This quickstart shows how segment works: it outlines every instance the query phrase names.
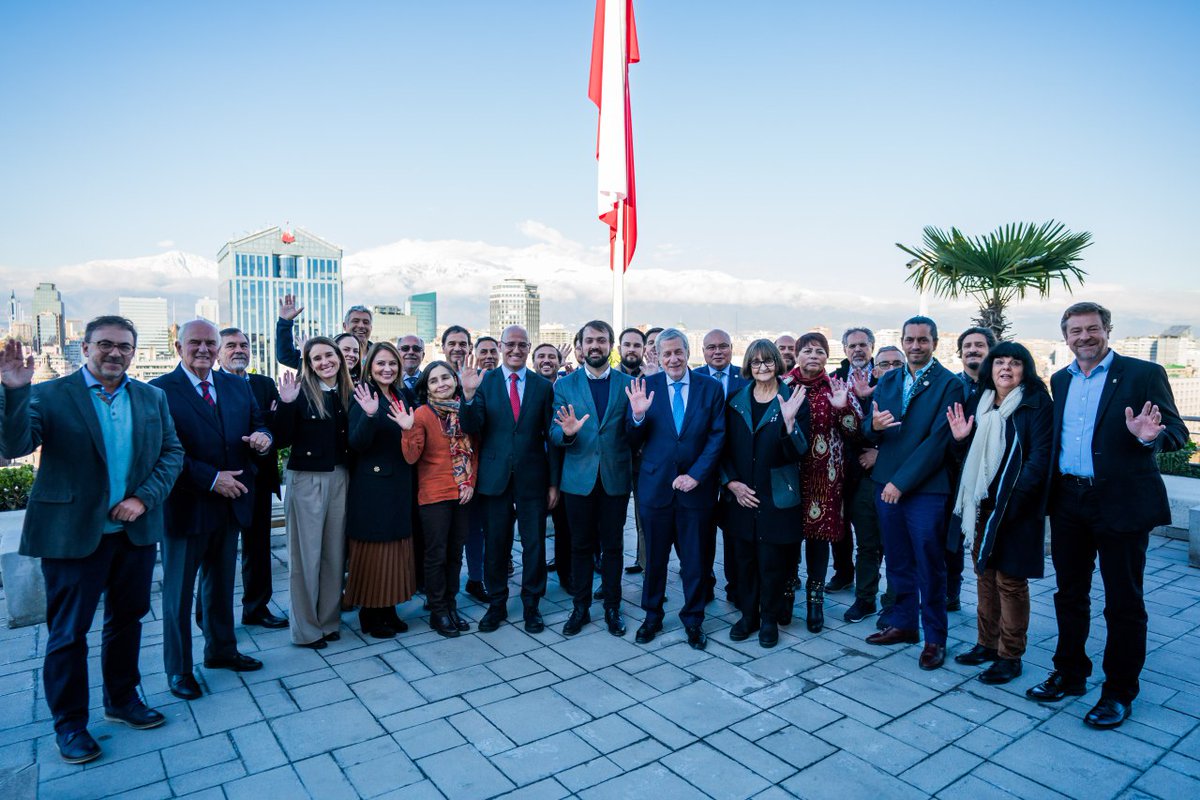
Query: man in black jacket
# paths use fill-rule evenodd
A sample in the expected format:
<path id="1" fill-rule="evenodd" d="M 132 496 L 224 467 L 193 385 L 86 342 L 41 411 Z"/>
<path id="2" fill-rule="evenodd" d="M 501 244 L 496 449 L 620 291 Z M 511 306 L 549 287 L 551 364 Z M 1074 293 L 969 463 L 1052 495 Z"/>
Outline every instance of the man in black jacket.
<path id="1" fill-rule="evenodd" d="M 288 625 L 287 618 L 273 614 L 268 606 L 272 596 L 271 554 L 270 545 L 272 496 L 281 497 L 279 472 L 277 466 L 278 452 L 273 443 L 266 453 L 253 480 L 253 517 L 250 525 L 241 530 L 242 552 L 241 570 L 243 586 L 241 622 L 245 625 L 259 625 L 266 628 L 282 628 Z M 250 357 L 249 341 L 240 329 L 231 327 L 221 330 L 219 359 L 222 370 L 246 381 L 269 430 L 280 398 L 275 383 L 270 377 L 248 372 Z"/>
<path id="2" fill-rule="evenodd" d="M 864 327 L 851 327 L 843 333 L 841 339 L 843 349 L 847 356 L 833 375 L 851 386 L 863 407 L 868 409 L 870 393 L 876 383 L 873 371 L 872 355 L 875 343 L 873 331 Z M 833 543 L 831 549 L 834 574 L 825 588 L 830 592 L 836 592 L 855 586 L 854 534 L 851 528 L 852 514 L 848 512 L 845 516 L 845 533 L 841 539 Z M 863 477 L 863 470 L 857 459 L 863 450 L 858 442 L 848 441 L 845 448 L 845 496 L 848 510 Z M 874 607 L 874 594 L 870 603 Z"/>
<path id="3" fill-rule="evenodd" d="M 293 329 L 294 321 L 305 308 L 299 304 L 295 295 L 287 294 L 279 302 L 279 317 L 276 323 L 276 336 L 275 340 L 276 360 L 282 366 L 300 370 L 301 350 L 295 346 Z M 365 357 L 373 344 L 370 340 L 373 324 L 373 315 L 370 309 L 361 305 L 350 306 L 345 315 L 342 327 L 344 332 L 352 334 L 358 340 L 361 353 Z M 319 332 L 325 335 L 334 335 L 329 332 Z"/>
<path id="4" fill-rule="evenodd" d="M 1171 520 L 1166 490 L 1154 455 L 1181 449 L 1190 436 L 1178 414 L 1165 371 L 1157 364 L 1118 355 L 1108 345 L 1112 314 L 1099 304 L 1083 302 L 1070 306 L 1062 315 L 1061 330 L 1075 360 L 1050 379 L 1054 401 L 1055 444 L 1050 492 L 1051 549 L 1058 590 L 1054 598 L 1059 637 L 1051 676 L 1026 692 L 1032 700 L 1051 701 L 1084 694 L 1093 665 L 1085 652 L 1090 623 L 1090 589 L 1097 556 L 1105 593 L 1106 645 L 1102 664 L 1105 677 L 1100 701 L 1083 719 L 1092 728 L 1114 728 L 1129 717 L 1146 654 L 1147 618 L 1143 597 L 1143 578 L 1150 530 Z"/>

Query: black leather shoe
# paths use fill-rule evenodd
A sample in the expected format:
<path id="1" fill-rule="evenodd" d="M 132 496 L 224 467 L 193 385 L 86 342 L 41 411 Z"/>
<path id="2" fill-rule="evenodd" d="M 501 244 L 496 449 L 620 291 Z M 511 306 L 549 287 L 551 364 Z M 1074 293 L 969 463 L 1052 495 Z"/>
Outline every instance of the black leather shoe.
<path id="1" fill-rule="evenodd" d="M 465 586 L 465 592 L 471 597 L 480 602 L 485 604 L 489 602 L 489 598 L 482 582 L 476 581 L 468 580 Z"/>
<path id="2" fill-rule="evenodd" d="M 945 654 L 945 645 L 927 643 L 924 647 L 919 657 L 919 667 L 923 670 L 932 670 L 940 668 L 944 664 Z"/>
<path id="3" fill-rule="evenodd" d="M 979 678 L 982 683 L 995 685 L 1006 684 L 1022 674 L 1022 663 L 1020 659 L 997 658 L 989 667 L 980 674 Z"/>
<path id="4" fill-rule="evenodd" d="M 397 611 L 395 606 L 390 606 L 384 609 L 383 617 L 390 628 L 396 633 L 408 632 L 409 628 L 408 624 L 399 618 Z M 424 604 L 424 610 L 428 610 L 428 600 Z"/>
<path id="5" fill-rule="evenodd" d="M 633 564 L 625 568 L 625 574 L 641 574 L 643 571 L 643 567 L 637 564 Z"/>
<path id="6" fill-rule="evenodd" d="M 686 631 L 688 645 L 694 649 L 699 650 L 705 650 L 707 643 L 707 637 L 699 624 L 695 626 L 685 626 L 685 633 Z"/>
<path id="7" fill-rule="evenodd" d="M 455 638 L 461 636 L 460 632 L 454 622 L 448 614 L 436 614 L 430 617 L 430 627 L 441 636 L 449 638 Z"/>
<path id="8" fill-rule="evenodd" d="M 318 650 L 327 648 L 327 643 L 324 637 L 313 642 L 305 643 L 294 643 L 295 646 L 308 649 Z"/>
<path id="9" fill-rule="evenodd" d="M 277 616 L 267 611 L 263 611 L 255 615 L 248 616 L 243 614 L 241 623 L 245 626 L 258 626 L 270 629 L 279 629 L 288 627 L 289 623 L 287 617 Z"/>
<path id="10" fill-rule="evenodd" d="M 760 629 L 760 624 L 749 621 L 744 615 L 731 627 L 729 635 L 730 641 L 739 642 L 747 640 L 749 636 Z"/>
<path id="11" fill-rule="evenodd" d="M 1030 688 L 1026 692 L 1027 698 L 1041 702 L 1056 702 L 1068 696 L 1081 696 L 1087 693 L 1086 680 L 1080 679 L 1068 679 L 1056 671 L 1052 671 L 1045 681 Z"/>
<path id="12" fill-rule="evenodd" d="M 237 672 L 248 672 L 260 670 L 263 665 L 261 661 L 240 653 L 236 653 L 232 656 L 225 658 L 205 658 L 204 663 L 205 668 L 212 669 L 226 669 Z"/>
<path id="13" fill-rule="evenodd" d="M 169 676 L 169 690 L 175 696 L 181 699 L 190 701 L 202 697 L 202 692 L 194 676 L 190 674 L 184 675 L 173 675 Z"/>
<path id="14" fill-rule="evenodd" d="M 638 629 L 635 635 L 635 642 L 638 644 L 647 644 L 651 642 L 662 629 L 662 622 L 652 622 L 646 621 Z"/>
<path id="15" fill-rule="evenodd" d="M 485 633 L 492 632 L 498 629 L 501 623 L 507 620 L 507 610 L 502 606 L 494 606 L 489 608 L 480 621 L 478 625 L 478 631 Z"/>
<path id="16" fill-rule="evenodd" d="M 856 623 L 861 621 L 866 618 L 875 614 L 877 609 L 875 603 L 856 599 L 843 615 L 844 622 L 852 623 Z"/>
<path id="17" fill-rule="evenodd" d="M 977 643 L 968 651 L 959 654 L 954 657 L 954 661 L 959 664 L 969 666 L 978 666 L 988 662 L 994 662 L 999 657 L 998 653 L 995 649 L 983 646 Z"/>
<path id="18" fill-rule="evenodd" d="M 1120 726 L 1131 714 L 1131 703 L 1124 703 L 1112 697 L 1102 697 L 1099 702 L 1084 716 L 1084 722 L 1091 727 L 1099 729 L 1111 729 Z"/>
<path id="19" fill-rule="evenodd" d="M 627 630 L 619 609 L 613 608 L 605 609 L 604 615 L 605 617 L 605 622 L 609 633 L 614 636 L 623 637 Z"/>
<path id="20" fill-rule="evenodd" d="M 854 586 L 854 571 L 846 573 L 837 573 L 826 583 L 825 590 L 829 592 L 837 592 Z"/>
<path id="21" fill-rule="evenodd" d="M 772 648 L 778 644 L 779 638 L 779 632 L 777 624 L 771 621 L 768 621 L 763 623 L 758 633 L 758 640 L 761 647 L 766 648 Z"/>
<path id="22" fill-rule="evenodd" d="M 166 722 L 165 716 L 156 710 L 148 708 L 141 700 L 137 699 L 122 708 L 105 709 L 104 718 L 109 721 L 122 723 L 132 728 L 141 730 L 159 727 Z"/>
<path id="23" fill-rule="evenodd" d="M 536 609 L 530 610 L 527 609 L 524 614 L 524 628 L 527 633 L 533 634 L 542 633 L 545 629 L 544 621 L 541 615 Z"/>
<path id="24" fill-rule="evenodd" d="M 101 755 L 101 748 L 95 740 L 86 729 L 82 729 L 56 735 L 56 743 L 63 761 L 70 764 L 83 764 L 94 760 Z"/>
<path id="25" fill-rule="evenodd" d="M 961 601 L 959 597 L 947 598 L 946 608 L 947 612 L 956 612 L 961 610 Z"/>
<path id="26" fill-rule="evenodd" d="M 460 632 L 468 632 L 471 628 L 471 624 L 462 618 L 458 613 L 456 609 L 449 610 L 449 616 L 457 630 Z"/>
<path id="27" fill-rule="evenodd" d="M 581 632 L 583 626 L 591 621 L 590 616 L 590 611 L 586 608 L 574 607 L 562 630 L 563 636 L 573 636 Z"/>

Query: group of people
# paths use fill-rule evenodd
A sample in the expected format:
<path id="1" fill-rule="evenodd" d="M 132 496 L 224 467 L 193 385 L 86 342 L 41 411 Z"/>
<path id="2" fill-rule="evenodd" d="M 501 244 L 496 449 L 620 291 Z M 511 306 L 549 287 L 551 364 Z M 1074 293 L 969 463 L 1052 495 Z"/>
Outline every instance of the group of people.
<path id="1" fill-rule="evenodd" d="M 957 339 L 964 369 L 956 375 L 936 360 L 938 325 L 922 315 L 903 323 L 901 346 L 876 348 L 871 330 L 851 327 L 841 338 L 846 361 L 830 372 L 830 344 L 821 332 L 752 341 L 737 367 L 729 334 L 713 329 L 703 339 L 704 366 L 692 369 L 688 336 L 675 328 L 615 331 L 605 320 L 588 321 L 574 339 L 575 369 L 553 345 L 533 346 L 519 325 L 477 340 L 456 324 L 441 335 L 442 360 L 427 361 L 420 337 L 373 343 L 371 310 L 353 306 L 337 337 L 314 336 L 296 347 L 292 324 L 303 310 L 291 296 L 282 299 L 275 341 L 277 360 L 294 370 L 276 383 L 251 371 L 247 334 L 195 319 L 178 329 L 176 370 L 147 384 L 128 378 L 138 333 L 124 317 L 100 316 L 86 326 L 83 369 L 32 388 L 32 361 L 12 339 L 1 354 L 4 456 L 42 453 L 25 520 L 21 553 L 41 558 L 47 593 L 46 693 L 63 759 L 79 764 L 101 755 L 88 730 L 87 636 L 102 593 L 106 598 L 101 658 L 105 717 L 141 729 L 166 721 L 139 698 L 138 650 L 156 554 L 161 541 L 164 659 L 171 693 L 190 701 L 203 695 L 193 673 L 192 619 L 201 625 L 206 668 L 252 671 L 262 662 L 238 651 L 234 629 L 234 582 L 238 536 L 242 542 L 242 624 L 289 629 L 293 645 L 320 650 L 340 637 L 342 611 L 356 607 L 363 635 L 384 638 L 408 630 L 396 607 L 423 592 L 431 630 L 451 638 L 471 630 L 457 603 L 464 559 L 468 593 L 486 605 L 477 630 L 494 632 L 508 619 L 514 538 L 519 538 L 522 623 L 534 635 L 546 628 L 538 606 L 547 589 L 547 517 L 554 522 L 553 566 L 573 605 L 561 633 L 580 634 L 600 600 L 607 632 L 624 637 L 621 582 L 626 517 L 632 496 L 638 532 L 637 561 L 624 571 L 642 574 L 640 645 L 662 632 L 670 554 L 677 554 L 682 591 L 678 614 L 690 647 L 706 647 L 705 608 L 714 597 L 717 532 L 723 540 L 725 593 L 741 614 L 727 636 L 774 647 L 802 590 L 808 631 L 823 630 L 825 592 L 854 589 L 847 623 L 876 615 L 882 564 L 888 581 L 873 645 L 925 642 L 918 663 L 927 670 L 944 664 L 949 611 L 958 609 L 966 551 L 977 577 L 978 642 L 955 661 L 986 667 L 980 680 L 1002 684 L 1020 675 L 1030 613 L 1028 579 L 1043 577 L 1044 517 L 1050 515 L 1059 638 L 1052 674 L 1026 694 L 1042 703 L 1082 694 L 1093 667 L 1086 654 L 1093 563 L 1099 557 L 1108 626 L 1102 697 L 1085 722 L 1113 728 L 1129 716 L 1145 654 L 1146 622 L 1141 585 L 1149 532 L 1170 517 L 1154 454 L 1182 447 L 1187 438 L 1162 367 L 1112 352 L 1110 313 L 1095 303 L 1076 303 L 1062 314 L 1062 333 L 1076 360 L 1051 377 L 1051 397 L 1026 347 L 972 327 Z M 271 497 L 280 493 L 279 449 L 289 448 L 284 473 L 290 592 L 288 617 L 271 612 Z"/>

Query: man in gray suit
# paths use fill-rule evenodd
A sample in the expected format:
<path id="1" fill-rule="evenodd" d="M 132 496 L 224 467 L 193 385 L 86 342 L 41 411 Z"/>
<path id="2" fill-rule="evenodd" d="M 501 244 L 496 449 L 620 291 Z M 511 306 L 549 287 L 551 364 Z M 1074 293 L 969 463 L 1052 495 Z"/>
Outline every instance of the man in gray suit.
<path id="1" fill-rule="evenodd" d="M 632 452 L 623 421 L 629 404 L 625 391 L 632 379 L 609 365 L 614 333 L 608 322 L 593 320 L 583 327 L 580 338 L 585 367 L 557 380 L 554 389 L 555 417 L 550 430 L 551 443 L 565 450 L 560 486 L 565 502 L 572 538 L 572 583 L 574 590 L 574 608 L 563 629 L 563 635 L 576 635 L 590 619 L 593 558 L 598 543 L 601 551 L 601 574 L 606 626 L 611 635 L 623 636 L 626 629 L 620 614 L 623 534 L 632 486 Z"/>
<path id="2" fill-rule="evenodd" d="M 138 694 L 141 619 L 150 609 L 150 590 L 157 544 L 163 533 L 162 506 L 183 466 L 183 454 L 163 392 L 126 376 L 137 343 L 134 325 L 123 317 L 103 316 L 88 322 L 83 347 L 86 365 L 74 374 L 32 387 L 33 357 L 23 357 L 21 344 L 9 339 L 0 358 L 0 377 L 5 395 L 2 438 L 5 458 L 21 457 L 42 447 L 41 461 L 25 515 L 20 553 L 41 558 L 47 598 L 47 640 L 43 679 L 61 757 L 69 763 L 84 763 L 100 756 L 100 747 L 87 731 L 89 700 L 86 638 L 102 594 L 106 597 L 101 649 L 105 718 L 143 730 L 164 724 L 164 715 L 145 706 Z"/>

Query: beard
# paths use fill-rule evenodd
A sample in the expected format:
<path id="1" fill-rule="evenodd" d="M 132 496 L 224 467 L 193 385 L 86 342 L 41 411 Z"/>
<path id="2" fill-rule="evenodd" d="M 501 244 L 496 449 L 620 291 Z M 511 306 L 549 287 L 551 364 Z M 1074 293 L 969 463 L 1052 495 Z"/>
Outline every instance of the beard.
<path id="1" fill-rule="evenodd" d="M 585 358 L 587 364 L 594 368 L 600 368 L 608 364 L 609 360 L 608 354 L 590 353 Z"/>

